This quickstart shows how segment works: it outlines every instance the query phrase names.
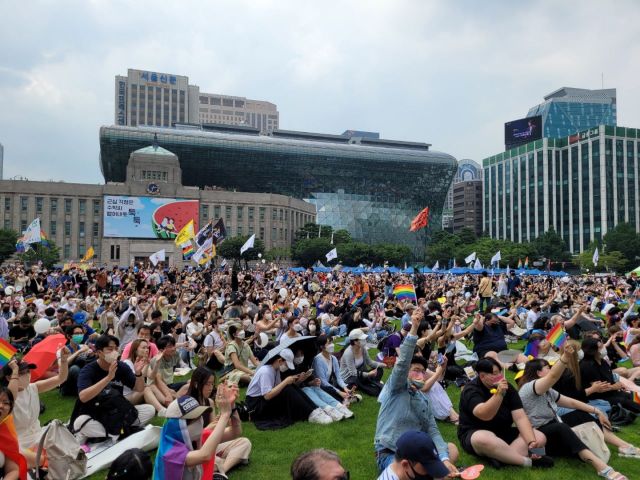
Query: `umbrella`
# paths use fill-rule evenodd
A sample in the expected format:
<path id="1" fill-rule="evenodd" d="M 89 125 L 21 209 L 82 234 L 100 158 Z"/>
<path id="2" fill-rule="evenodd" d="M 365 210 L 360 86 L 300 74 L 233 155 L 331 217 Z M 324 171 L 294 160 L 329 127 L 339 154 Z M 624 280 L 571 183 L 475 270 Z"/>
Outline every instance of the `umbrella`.
<path id="1" fill-rule="evenodd" d="M 57 353 L 66 343 L 66 339 L 64 335 L 60 334 L 55 334 L 44 338 L 43 340 L 33 346 L 23 358 L 23 362 L 31 363 L 36 365 L 36 369 L 31 370 L 31 381 L 37 381 L 53 364 L 57 357 Z"/>
<path id="2" fill-rule="evenodd" d="M 288 348 L 292 350 L 294 353 L 299 350 L 303 350 L 304 358 L 301 368 L 305 369 L 309 367 L 317 353 L 316 338 L 315 336 L 303 336 L 301 337 L 297 337 L 284 342 L 270 350 L 261 362 L 261 366 L 269 363 L 270 360 L 279 355 L 281 351 Z"/>

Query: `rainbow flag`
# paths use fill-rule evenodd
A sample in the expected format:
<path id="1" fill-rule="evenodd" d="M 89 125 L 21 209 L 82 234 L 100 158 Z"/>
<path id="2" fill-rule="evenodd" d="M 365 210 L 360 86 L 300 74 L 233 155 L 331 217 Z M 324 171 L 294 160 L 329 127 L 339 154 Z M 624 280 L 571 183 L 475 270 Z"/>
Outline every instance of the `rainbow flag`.
<path id="1" fill-rule="evenodd" d="M 195 250 L 191 241 L 188 241 L 181 245 L 183 258 L 185 260 L 189 260 L 195 254 Z"/>
<path id="2" fill-rule="evenodd" d="M 44 231 L 41 229 L 40 233 L 41 239 L 41 246 L 48 248 L 49 248 L 50 245 Z"/>
<path id="3" fill-rule="evenodd" d="M 7 364 L 13 357 L 17 351 L 13 346 L 3 339 L 0 339 L 0 368 Z"/>
<path id="4" fill-rule="evenodd" d="M 525 347 L 524 354 L 526 357 L 531 356 L 535 358 L 537 358 L 540 339 L 533 339 L 535 340 L 530 340 Z"/>
<path id="5" fill-rule="evenodd" d="M 159 480 L 169 480 L 182 478 L 186 465 L 186 458 L 189 452 L 193 450 L 187 427 L 186 420 L 174 418 L 170 418 L 165 421 L 161 434 L 160 440 L 155 460 L 154 473 L 154 479 Z"/>
<path id="6" fill-rule="evenodd" d="M 356 295 L 352 295 L 349 300 L 349 305 L 353 308 L 357 306 L 365 297 L 365 295 L 358 297 Z"/>
<path id="7" fill-rule="evenodd" d="M 285 306 L 277 306 L 277 307 L 273 309 L 273 314 L 284 314 L 287 310 Z"/>
<path id="8" fill-rule="evenodd" d="M 524 266 L 525 269 L 529 267 L 529 262 L 528 255 L 525 259 Z"/>
<path id="9" fill-rule="evenodd" d="M 394 286 L 393 293 L 397 300 L 409 300 L 417 303 L 417 299 L 414 286 L 411 284 L 399 284 Z"/>
<path id="10" fill-rule="evenodd" d="M 566 342 L 567 336 L 562 327 L 559 323 L 551 329 L 546 338 L 551 344 L 559 348 Z"/>
<path id="11" fill-rule="evenodd" d="M 522 260 L 520 259 L 518 260 L 517 269 L 521 269 L 522 267 Z"/>

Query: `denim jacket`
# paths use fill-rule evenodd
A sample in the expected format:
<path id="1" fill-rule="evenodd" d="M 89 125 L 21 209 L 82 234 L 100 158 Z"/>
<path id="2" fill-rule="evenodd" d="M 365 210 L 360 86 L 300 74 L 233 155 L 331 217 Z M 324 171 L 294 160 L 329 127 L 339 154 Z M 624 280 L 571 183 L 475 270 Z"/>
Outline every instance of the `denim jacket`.
<path id="1" fill-rule="evenodd" d="M 432 439 L 437 449 L 440 460 L 449 460 L 448 446 L 438 429 L 427 395 L 419 391 L 412 391 L 409 386 L 408 379 L 410 364 L 418 338 L 413 335 L 407 335 L 400 348 L 400 353 L 398 359 L 388 380 L 381 391 L 378 401 L 381 405 L 378 415 L 374 443 L 376 451 L 386 449 L 396 452 L 396 440 L 405 432 L 411 430 L 418 430 L 426 432 Z"/>

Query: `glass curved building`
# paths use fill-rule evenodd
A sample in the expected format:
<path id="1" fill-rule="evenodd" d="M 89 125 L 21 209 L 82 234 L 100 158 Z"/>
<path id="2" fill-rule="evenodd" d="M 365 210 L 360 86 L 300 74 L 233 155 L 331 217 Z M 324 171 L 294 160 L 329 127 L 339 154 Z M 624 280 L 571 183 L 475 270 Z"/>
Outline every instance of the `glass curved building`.
<path id="1" fill-rule="evenodd" d="M 149 145 L 157 138 L 157 143 L 178 156 L 182 173 L 182 185 L 250 192 L 276 193 L 306 200 L 316 205 L 318 223 L 330 225 L 335 229 L 347 229 L 355 239 L 370 243 L 387 242 L 408 244 L 420 255 L 425 234 L 409 232 L 410 221 L 427 205 L 431 212 L 430 225 L 440 226 L 442 208 L 447 192 L 457 168 L 457 161 L 450 155 L 429 150 L 429 144 L 298 132 L 276 131 L 270 136 L 258 135 L 256 129 L 244 128 L 227 129 L 172 128 L 105 126 L 100 129 L 100 166 L 106 182 L 121 182 L 125 180 L 127 163 L 131 152 Z"/>

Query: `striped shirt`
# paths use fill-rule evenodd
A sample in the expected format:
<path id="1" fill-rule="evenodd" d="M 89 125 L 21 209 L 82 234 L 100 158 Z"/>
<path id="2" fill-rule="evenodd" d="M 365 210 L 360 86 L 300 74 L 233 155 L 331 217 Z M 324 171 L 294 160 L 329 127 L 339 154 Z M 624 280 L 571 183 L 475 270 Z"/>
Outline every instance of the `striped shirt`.
<path id="1" fill-rule="evenodd" d="M 399 480 L 399 478 L 391 468 L 390 464 L 380 475 L 377 480 Z"/>

